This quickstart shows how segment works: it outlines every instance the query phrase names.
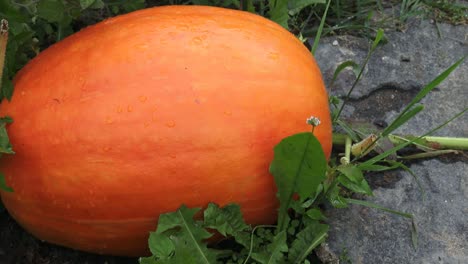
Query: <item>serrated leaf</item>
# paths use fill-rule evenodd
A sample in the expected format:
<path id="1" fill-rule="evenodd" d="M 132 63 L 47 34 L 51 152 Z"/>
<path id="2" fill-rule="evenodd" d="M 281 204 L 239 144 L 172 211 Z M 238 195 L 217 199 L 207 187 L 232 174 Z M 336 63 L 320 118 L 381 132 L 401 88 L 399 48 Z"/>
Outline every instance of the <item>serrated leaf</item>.
<path id="1" fill-rule="evenodd" d="M 235 204 L 230 204 L 221 208 L 214 204 L 210 203 L 207 208 L 204 212 L 204 226 L 208 228 L 215 229 L 224 236 L 233 236 L 237 242 L 247 248 L 251 247 L 250 246 L 250 227 L 244 221 L 241 210 L 239 205 Z"/>
<path id="2" fill-rule="evenodd" d="M 293 194 L 297 193 L 301 202 L 310 197 L 314 197 L 317 189 L 320 184 L 326 177 L 327 162 L 320 143 L 314 135 L 306 132 L 297 134 L 283 139 L 274 149 L 274 158 L 270 166 L 270 172 L 273 174 L 278 191 L 278 195 L 280 202 L 280 206 L 278 220 L 278 230 L 281 231 L 287 229 L 287 224 L 288 216 L 287 211 L 291 204 L 293 198 Z"/>
<path id="3" fill-rule="evenodd" d="M 312 250 L 322 243 L 325 239 L 328 232 L 329 226 L 325 224 L 321 224 L 317 221 L 315 221 L 308 224 L 308 225 L 305 229 L 298 233 L 296 239 L 292 243 L 291 247 L 289 250 L 288 263 L 302 263 L 307 256 L 312 252 Z"/>
<path id="4" fill-rule="evenodd" d="M 211 237 L 213 235 L 201 226 L 201 221 L 196 221 L 193 217 L 201 208 L 194 208 L 190 209 L 183 205 L 175 212 L 161 215 L 159 219 L 156 234 L 162 234 L 175 228 L 178 228 L 177 232 L 171 232 L 170 238 L 172 241 L 175 249 L 174 256 L 168 263 L 192 263 L 196 264 L 201 263 L 207 264 L 216 262 L 217 255 L 220 253 L 215 250 L 209 249 L 202 241 Z"/>
<path id="5" fill-rule="evenodd" d="M 288 22 L 289 18 L 288 9 L 288 0 L 268 0 L 270 12 L 269 10 L 269 16 L 271 20 L 277 23 L 286 29 L 288 29 Z"/>
<path id="6" fill-rule="evenodd" d="M 0 174 L 0 189 L 1 189 L 7 192 L 13 192 L 14 190 L 10 187 L 7 185 L 4 175 L 1 172 Z"/>
<path id="7" fill-rule="evenodd" d="M 298 14 L 301 10 L 311 5 L 316 4 L 323 4 L 327 2 L 324 0 L 289 0 L 288 4 L 289 14 L 292 15 Z"/>
<path id="8" fill-rule="evenodd" d="M 38 1 L 37 8 L 37 15 L 42 18 L 48 21 L 49 22 L 58 22 L 62 21 L 66 12 L 65 11 L 65 7 L 62 1 L 58 0 L 40 0 L 42 1 Z"/>
<path id="9" fill-rule="evenodd" d="M 280 264 L 284 263 L 284 252 L 288 252 L 288 247 L 286 243 L 286 231 L 281 231 L 274 237 L 272 243 L 267 246 L 265 252 L 253 253 L 251 257 L 262 264 Z"/>
<path id="10" fill-rule="evenodd" d="M 92 5 L 97 1 L 95 0 L 80 0 L 80 5 L 82 10 L 86 9 Z"/>
<path id="11" fill-rule="evenodd" d="M 151 232 L 148 240 L 149 248 L 150 250 L 153 255 L 160 259 L 166 259 L 168 258 L 174 253 L 175 249 L 174 245 L 170 239 L 166 236 L 162 234 L 158 234 L 155 232 Z"/>

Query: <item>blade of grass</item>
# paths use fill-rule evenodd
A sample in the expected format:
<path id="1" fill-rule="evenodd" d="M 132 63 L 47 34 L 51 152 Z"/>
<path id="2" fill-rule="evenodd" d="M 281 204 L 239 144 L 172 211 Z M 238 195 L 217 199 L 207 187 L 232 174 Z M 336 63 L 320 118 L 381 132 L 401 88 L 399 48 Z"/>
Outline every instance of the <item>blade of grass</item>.
<path id="1" fill-rule="evenodd" d="M 412 118 L 424 109 L 424 105 L 418 105 L 413 108 L 409 110 L 405 113 L 401 115 L 400 116 L 399 118 L 394 120 L 389 126 L 387 126 L 381 134 L 381 137 L 385 137 L 389 135 L 392 132 Z"/>
<path id="2" fill-rule="evenodd" d="M 314 42 L 311 51 L 313 55 L 314 55 L 318 45 L 322 32 L 324 26 L 328 11 L 331 1 L 332 0 L 328 0 L 327 3 L 324 13 L 320 22 L 320 24 L 318 30 L 314 39 Z"/>
<path id="3" fill-rule="evenodd" d="M 407 213 L 391 209 L 381 206 L 377 204 L 362 200 L 358 200 L 350 198 L 344 198 L 348 203 L 360 205 L 377 209 L 391 213 L 402 216 L 406 218 L 408 218 L 412 219 L 414 215 Z"/>
<path id="4" fill-rule="evenodd" d="M 345 97 L 345 99 L 340 107 L 337 114 L 334 118 L 333 122 L 336 123 L 343 109 L 347 102 L 347 100 L 355 88 L 357 84 L 360 80 L 366 66 L 371 56 L 375 50 L 378 45 L 384 34 L 384 33 L 383 29 L 379 29 L 377 32 L 376 37 L 372 44 L 371 48 L 368 53 L 363 64 L 360 68 L 360 69 L 359 73 L 352 86 Z"/>
<path id="5" fill-rule="evenodd" d="M 342 72 L 345 68 L 350 67 L 354 68 L 352 69 L 354 70 L 358 68 L 359 66 L 357 63 L 351 60 L 349 60 L 344 62 L 339 65 L 338 66 L 335 71 L 332 78 L 330 85 L 332 87 L 340 72 Z"/>
<path id="6" fill-rule="evenodd" d="M 452 72 L 463 62 L 466 57 L 467 56 L 464 56 L 439 75 L 422 89 L 413 99 L 404 109 L 400 114 L 392 123 L 390 126 L 394 123 L 399 122 L 399 119 L 410 109 L 416 104 L 418 103 L 430 92 L 438 85 L 449 76 L 451 72 Z"/>

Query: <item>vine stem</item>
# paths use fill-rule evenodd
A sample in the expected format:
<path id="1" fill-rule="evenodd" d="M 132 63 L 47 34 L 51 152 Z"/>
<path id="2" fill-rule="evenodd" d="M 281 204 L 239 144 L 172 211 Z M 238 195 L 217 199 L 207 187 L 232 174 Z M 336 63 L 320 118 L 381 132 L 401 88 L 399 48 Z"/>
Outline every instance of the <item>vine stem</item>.
<path id="1" fill-rule="evenodd" d="M 0 19 L 0 91 L 1 91 L 3 75 L 4 64 L 5 60 L 6 46 L 7 48 L 8 32 L 9 28 L 8 26 L 8 22 L 6 19 L 2 19 L 1 21 Z"/>
<path id="2" fill-rule="evenodd" d="M 429 136 L 425 136 L 415 142 L 414 144 L 420 146 L 430 149 L 435 150 L 449 149 L 458 150 L 468 150 L 468 138 L 452 137 L 443 137 Z M 401 135 L 397 135 L 389 134 L 388 139 L 395 145 L 404 143 L 412 140 L 418 136 L 410 135 L 405 136 Z M 345 134 L 337 133 L 333 133 L 333 145 L 342 146 L 346 145 L 346 138 L 349 137 Z"/>

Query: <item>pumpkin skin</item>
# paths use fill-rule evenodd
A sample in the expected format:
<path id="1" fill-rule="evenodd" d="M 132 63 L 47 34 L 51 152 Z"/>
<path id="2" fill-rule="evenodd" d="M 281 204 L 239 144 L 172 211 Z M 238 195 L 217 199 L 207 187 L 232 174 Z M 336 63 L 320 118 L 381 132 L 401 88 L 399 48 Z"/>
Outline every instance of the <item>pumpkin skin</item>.
<path id="1" fill-rule="evenodd" d="M 147 240 L 150 230 L 154 232 L 159 214 L 176 210 L 182 203 L 189 207 L 205 207 L 210 201 L 222 205 L 238 203 L 247 222 L 251 225 L 275 223 L 278 205 L 273 177 L 267 172 L 273 156 L 273 148 L 284 137 L 311 129 L 304 120 L 311 115 L 319 117 L 322 123 L 314 130 L 328 158 L 331 150 L 331 125 L 327 95 L 318 66 L 308 50 L 291 34 L 278 25 L 262 17 L 245 12 L 211 7 L 189 6 L 168 6 L 146 9 L 109 19 L 80 31 L 43 51 L 19 72 L 15 79 L 15 92 L 11 102 L 3 102 L 0 107 L 0 116 L 10 115 L 15 121 L 7 127 L 16 155 L 1 157 L 0 168 L 15 193 L 0 192 L 4 205 L 20 225 L 40 239 L 72 248 L 95 253 L 130 256 L 147 255 Z"/>

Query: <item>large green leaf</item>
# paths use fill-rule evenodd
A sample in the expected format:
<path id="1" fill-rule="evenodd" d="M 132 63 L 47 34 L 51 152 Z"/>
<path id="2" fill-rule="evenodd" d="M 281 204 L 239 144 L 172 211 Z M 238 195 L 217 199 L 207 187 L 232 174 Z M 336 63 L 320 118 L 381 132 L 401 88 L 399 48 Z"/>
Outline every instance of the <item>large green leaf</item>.
<path id="1" fill-rule="evenodd" d="M 319 185 L 326 177 L 327 162 L 320 143 L 314 135 L 306 132 L 297 134 L 283 139 L 274 149 L 274 158 L 270 167 L 270 171 L 273 175 L 278 189 L 278 195 L 280 202 L 280 209 L 278 219 L 278 230 L 281 231 L 287 228 L 288 217 L 287 212 L 291 205 L 291 202 L 295 193 L 299 195 L 301 202 L 310 197 L 314 197 L 317 189 Z"/>
<path id="2" fill-rule="evenodd" d="M 193 217 L 201 208 L 194 208 L 190 209 L 183 205 L 175 212 L 161 215 L 158 222 L 158 227 L 154 235 L 155 236 L 161 235 L 167 232 L 171 232 L 168 240 L 161 241 L 157 239 L 157 242 L 150 238 L 149 242 L 151 251 L 155 253 L 168 256 L 172 254 L 170 249 L 174 249 L 173 257 L 169 259 L 161 258 L 162 263 L 201 264 L 215 263 L 219 252 L 215 250 L 207 248 L 206 244 L 201 241 L 211 237 L 213 235 L 202 227 L 201 221 L 195 221 Z M 170 245 L 167 243 L 172 243 L 173 247 Z M 157 263 L 161 263 L 159 259 Z"/>

